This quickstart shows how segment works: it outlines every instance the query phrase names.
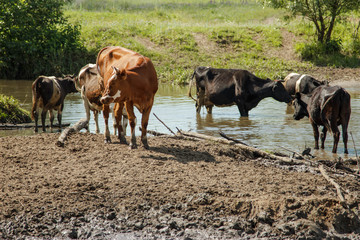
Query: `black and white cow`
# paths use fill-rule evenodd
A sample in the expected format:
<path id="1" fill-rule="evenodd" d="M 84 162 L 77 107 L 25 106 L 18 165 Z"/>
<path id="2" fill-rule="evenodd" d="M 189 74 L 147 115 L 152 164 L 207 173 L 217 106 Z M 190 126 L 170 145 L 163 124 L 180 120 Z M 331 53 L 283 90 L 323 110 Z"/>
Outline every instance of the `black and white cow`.
<path id="1" fill-rule="evenodd" d="M 311 76 L 306 74 L 290 73 L 290 74 L 286 76 L 283 83 L 285 88 L 291 96 L 293 96 L 298 92 L 305 94 L 311 93 L 314 89 L 322 85 L 326 85 L 329 83 L 326 81 L 321 81 L 317 80 Z"/>
<path id="2" fill-rule="evenodd" d="M 196 110 L 198 114 L 202 106 L 206 107 L 209 114 L 212 112 L 212 106 L 230 106 L 236 104 L 242 117 L 248 116 L 249 111 L 258 105 L 261 100 L 268 97 L 272 97 L 278 101 L 287 103 L 291 101 L 291 97 L 285 89 L 283 85 L 280 81 L 273 81 L 269 79 L 262 79 L 258 77 L 246 70 L 238 69 L 219 69 L 207 67 L 197 67 L 194 72 L 191 81 L 188 95 L 196 101 Z M 191 95 L 191 86 L 195 77 L 197 99 L 194 99 Z"/>
<path id="3" fill-rule="evenodd" d="M 342 125 L 342 133 L 345 151 L 343 152 L 348 153 L 347 145 L 348 137 L 347 129 L 351 113 L 350 96 L 346 90 L 338 86 L 320 86 L 314 90 L 311 94 L 306 94 L 296 93 L 294 102 L 293 103 L 295 109 L 294 118 L 295 120 L 299 120 L 305 116 L 309 117 L 310 122 L 312 126 L 315 140 L 315 149 L 319 149 L 319 142 L 318 144 L 319 135 L 318 126 L 324 126 L 321 135 L 321 147 L 323 150 L 327 131 L 333 134 L 334 140 L 332 152 L 336 154 L 339 140 L 340 132 L 337 125 Z"/>
<path id="4" fill-rule="evenodd" d="M 64 105 L 64 99 L 68 93 L 73 93 L 77 92 L 74 82 L 74 77 L 67 76 L 63 78 L 51 77 L 44 76 L 40 76 L 32 83 L 32 101 L 33 103 L 31 112 L 31 116 L 34 121 L 35 119 L 35 132 L 39 131 L 38 130 L 38 116 L 39 108 L 42 108 L 41 119 L 43 132 L 46 132 L 45 125 L 46 114 L 49 110 L 50 124 L 51 132 L 53 127 L 53 121 L 54 119 L 53 110 L 57 110 L 58 114 L 57 117 L 60 129 L 61 129 L 61 125 L 62 113 Z"/>

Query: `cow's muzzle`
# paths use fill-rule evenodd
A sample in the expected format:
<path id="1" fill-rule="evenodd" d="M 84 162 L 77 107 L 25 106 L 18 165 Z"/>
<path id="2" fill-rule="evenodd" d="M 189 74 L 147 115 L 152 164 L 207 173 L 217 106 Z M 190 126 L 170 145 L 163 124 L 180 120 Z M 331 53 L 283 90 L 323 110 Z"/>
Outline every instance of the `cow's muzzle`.
<path id="1" fill-rule="evenodd" d="M 103 96 L 100 100 L 100 102 L 103 104 L 107 104 L 105 105 L 112 103 L 114 101 L 113 97 L 109 96 L 110 95 L 107 95 Z"/>

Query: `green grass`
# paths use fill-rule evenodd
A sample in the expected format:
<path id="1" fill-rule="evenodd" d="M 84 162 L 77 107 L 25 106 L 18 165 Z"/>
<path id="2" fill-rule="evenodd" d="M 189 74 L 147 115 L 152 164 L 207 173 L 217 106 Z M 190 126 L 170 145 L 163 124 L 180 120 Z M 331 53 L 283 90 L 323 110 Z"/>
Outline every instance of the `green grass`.
<path id="1" fill-rule="evenodd" d="M 16 99 L 11 96 L 10 97 L 2 94 L 0 94 L 0 123 L 11 123 L 16 124 L 23 123 L 27 123 L 31 122 L 31 120 L 29 112 L 21 108 L 17 99 Z"/>
<path id="2" fill-rule="evenodd" d="M 209 66 L 221 68 L 241 68 L 249 70 L 260 77 L 275 79 L 282 79 L 291 71 L 303 71 L 314 66 L 311 62 L 291 60 L 286 61 L 268 53 L 280 51 L 283 42 L 282 33 L 285 29 L 293 32 L 304 42 L 309 42 L 313 33 L 313 25 L 305 24 L 299 20 L 289 23 L 283 22 L 282 17 L 286 14 L 281 10 L 276 10 L 258 5 L 255 0 L 241 5 L 240 1 L 178 0 L 140 0 L 136 1 L 124 0 L 86 0 L 68 6 L 65 12 L 71 22 L 81 24 L 82 38 L 88 51 L 94 56 L 93 62 L 95 62 L 97 52 L 102 48 L 109 45 L 117 45 L 134 50 L 152 59 L 161 82 L 169 82 L 179 84 L 187 83 L 195 67 L 200 66 Z M 199 36 L 203 39 L 199 43 Z"/>

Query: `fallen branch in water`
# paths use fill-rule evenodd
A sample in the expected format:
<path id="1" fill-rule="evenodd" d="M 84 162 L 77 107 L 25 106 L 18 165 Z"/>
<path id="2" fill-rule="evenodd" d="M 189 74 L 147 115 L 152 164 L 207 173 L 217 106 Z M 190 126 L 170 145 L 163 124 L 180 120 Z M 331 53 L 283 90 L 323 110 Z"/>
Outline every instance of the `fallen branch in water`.
<path id="1" fill-rule="evenodd" d="M 220 136 L 221 136 L 228 140 L 232 141 L 236 143 L 242 144 L 246 146 L 250 146 L 249 145 L 243 142 L 236 139 L 234 139 L 228 136 L 224 133 L 221 131 L 219 131 Z"/>
<path id="2" fill-rule="evenodd" d="M 64 147 L 64 144 L 67 139 L 68 135 L 75 132 L 79 132 L 81 129 L 89 127 L 88 126 L 88 122 L 86 119 L 82 119 L 78 121 L 74 126 L 66 128 L 61 134 L 59 137 L 57 143 L 56 141 L 56 145 L 60 147 Z"/>
<path id="3" fill-rule="evenodd" d="M 274 155 L 258 149 L 238 143 L 233 143 L 235 142 L 226 139 L 210 136 L 198 133 L 192 132 L 181 131 L 180 133 L 184 136 L 189 137 L 207 140 L 221 143 L 228 144 L 235 146 L 242 150 L 247 156 L 253 159 L 260 157 L 266 158 L 274 160 L 277 160 L 289 163 L 290 162 L 294 162 L 294 160 L 292 160 L 286 157 L 282 157 Z"/>
<path id="4" fill-rule="evenodd" d="M 178 136 L 163 122 L 163 121 L 159 119 L 157 115 L 154 113 L 152 114 L 167 128 L 174 136 Z"/>

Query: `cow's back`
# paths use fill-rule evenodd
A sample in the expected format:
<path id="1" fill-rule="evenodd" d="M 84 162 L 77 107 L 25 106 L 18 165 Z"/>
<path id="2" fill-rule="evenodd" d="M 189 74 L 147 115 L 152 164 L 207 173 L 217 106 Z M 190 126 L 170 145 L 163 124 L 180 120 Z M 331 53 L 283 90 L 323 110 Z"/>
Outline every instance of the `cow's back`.
<path id="1" fill-rule="evenodd" d="M 141 55 L 133 51 L 120 47 L 115 46 L 112 46 L 104 48 L 99 52 L 97 59 L 97 65 L 99 73 L 101 77 L 105 77 L 106 72 L 113 66 L 115 66 L 115 65 L 121 69 L 129 69 L 134 68 L 140 65 L 144 61 L 144 57 Z"/>

